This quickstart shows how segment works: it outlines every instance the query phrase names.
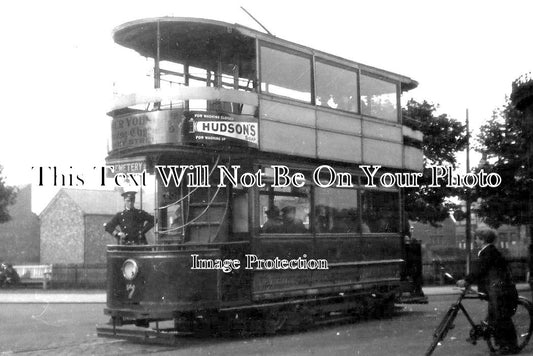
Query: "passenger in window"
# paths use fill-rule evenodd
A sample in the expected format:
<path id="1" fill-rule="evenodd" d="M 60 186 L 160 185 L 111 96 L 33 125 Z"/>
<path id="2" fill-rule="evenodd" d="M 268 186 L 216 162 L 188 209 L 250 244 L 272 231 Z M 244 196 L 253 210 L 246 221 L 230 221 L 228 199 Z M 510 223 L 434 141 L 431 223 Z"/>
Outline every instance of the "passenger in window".
<path id="1" fill-rule="evenodd" d="M 333 226 L 333 222 L 329 220 L 331 220 L 331 214 L 328 214 L 327 207 L 322 205 L 318 205 L 316 208 L 315 219 L 315 231 L 318 233 L 324 233 L 330 231 L 331 227 Z"/>
<path id="2" fill-rule="evenodd" d="M 384 217 L 379 218 L 376 223 L 376 228 L 375 232 L 391 232 L 391 227 L 390 222 L 388 217 L 382 216 Z"/>
<path id="3" fill-rule="evenodd" d="M 347 96 L 345 95 L 341 97 L 340 101 L 339 108 L 348 111 L 355 112 L 357 111 L 357 107 L 355 99 L 353 96 Z"/>
<path id="4" fill-rule="evenodd" d="M 283 222 L 281 218 L 279 208 L 274 205 L 264 213 L 267 215 L 267 220 L 261 229 L 261 233 L 281 233 L 283 229 Z"/>
<path id="5" fill-rule="evenodd" d="M 393 233 L 398 232 L 398 220 L 397 215 L 392 212 L 388 211 L 386 211 L 382 213 L 382 214 L 379 218 L 376 223 L 376 231 L 373 232 L 380 232 Z"/>
<path id="6" fill-rule="evenodd" d="M 332 108 L 336 109 L 338 107 L 338 103 L 337 105 L 336 100 L 334 96 L 332 95 L 331 94 L 327 102 L 327 105 Z"/>
<path id="7" fill-rule="evenodd" d="M 340 210 L 342 211 L 336 211 L 334 218 L 334 222 L 332 232 L 339 233 L 345 233 L 349 232 L 350 229 L 349 224 L 349 219 L 347 215 L 347 210 L 345 209 Z"/>
<path id="8" fill-rule="evenodd" d="M 296 208 L 293 206 L 287 206 L 281 209 L 282 214 L 282 218 L 283 224 L 282 228 L 284 233 L 303 233 L 307 232 L 305 226 L 301 220 L 296 218 Z"/>
<path id="9" fill-rule="evenodd" d="M 342 233 L 347 233 L 360 232 L 360 225 L 359 225 L 357 212 L 353 209 L 342 209 L 341 211 L 336 213 L 334 223 L 333 232 Z"/>

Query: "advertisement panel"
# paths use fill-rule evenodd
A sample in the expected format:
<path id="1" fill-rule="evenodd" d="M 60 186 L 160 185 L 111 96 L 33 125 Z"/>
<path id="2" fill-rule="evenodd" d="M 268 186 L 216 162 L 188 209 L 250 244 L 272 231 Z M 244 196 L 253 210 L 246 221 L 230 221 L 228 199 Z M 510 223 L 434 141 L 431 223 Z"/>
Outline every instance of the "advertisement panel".
<path id="1" fill-rule="evenodd" d="M 184 137 L 186 142 L 196 144 L 249 147 L 254 148 L 258 148 L 258 123 L 256 118 L 252 117 L 233 114 L 210 112 L 189 111 L 184 113 L 186 125 L 184 125 Z"/>
<path id="2" fill-rule="evenodd" d="M 175 110 L 162 110 L 150 112 L 146 112 L 123 115 L 113 118 L 112 123 L 112 150 L 118 149 L 135 147 L 156 144 L 177 143 L 181 143 L 180 126 L 183 119 L 183 109 L 177 109 Z"/>
<path id="3" fill-rule="evenodd" d="M 128 114 L 112 118 L 112 150 L 158 144 L 196 144 L 228 147 L 232 146 L 258 148 L 259 133 L 258 128 L 258 121 L 255 117 L 215 112 L 185 111 L 181 109 L 175 110 L 166 110 Z"/>

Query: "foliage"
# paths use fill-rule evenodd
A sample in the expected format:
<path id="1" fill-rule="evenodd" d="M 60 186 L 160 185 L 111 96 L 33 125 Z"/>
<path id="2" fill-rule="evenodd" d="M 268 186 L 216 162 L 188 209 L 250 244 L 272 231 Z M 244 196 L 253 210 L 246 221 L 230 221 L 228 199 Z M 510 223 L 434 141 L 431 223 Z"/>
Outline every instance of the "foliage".
<path id="1" fill-rule="evenodd" d="M 7 186 L 4 181 L 4 177 L 2 175 L 3 168 L 0 164 L 0 223 L 8 222 L 11 218 L 8 211 L 8 206 L 14 204 L 16 196 L 16 187 Z"/>
<path id="2" fill-rule="evenodd" d="M 477 171 L 483 169 L 485 173 L 498 173 L 501 177 L 501 185 L 496 188 L 477 186 L 473 197 L 479 199 L 479 205 L 476 210 L 486 223 L 493 227 L 497 227 L 503 224 L 510 224 L 515 225 L 528 223 L 528 201 L 530 192 L 533 187 L 532 180 L 528 175 L 528 138 L 532 137 L 530 133 L 531 129 L 526 126 L 523 113 L 513 108 L 512 103 L 508 102 L 500 109 L 495 111 L 493 117 L 481 128 L 476 149 L 485 155 L 485 163 L 482 167 L 478 167 Z"/>
<path id="3" fill-rule="evenodd" d="M 449 187 L 441 187 L 433 188 L 429 187 L 431 180 L 431 172 L 428 167 L 435 165 L 449 165 L 455 168 L 457 162 L 455 154 L 465 149 L 467 143 L 466 126 L 458 121 L 443 114 L 436 116 L 437 107 L 433 104 L 424 101 L 420 103 L 411 99 L 403 110 L 404 124 L 423 133 L 424 137 L 422 145 L 424 156 L 424 167 L 423 177 L 419 182 L 420 188 L 405 188 L 405 209 L 409 219 L 438 226 L 438 222 L 442 221 L 448 217 L 450 209 L 455 208 L 454 204 L 448 202 L 447 198 L 458 194 L 457 190 Z"/>

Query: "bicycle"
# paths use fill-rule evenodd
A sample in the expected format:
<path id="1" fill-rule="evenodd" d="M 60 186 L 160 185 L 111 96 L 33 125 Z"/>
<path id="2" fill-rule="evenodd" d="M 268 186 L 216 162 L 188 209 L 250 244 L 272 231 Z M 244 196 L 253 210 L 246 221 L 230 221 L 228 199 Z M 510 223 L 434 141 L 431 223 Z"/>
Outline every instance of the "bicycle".
<path id="1" fill-rule="evenodd" d="M 425 355 L 430 356 L 438 345 L 446 336 L 449 330 L 454 329 L 454 321 L 461 310 L 472 327 L 469 338 L 466 340 L 476 345 L 478 339 L 485 339 L 491 352 L 499 352 L 499 347 L 495 341 L 492 330 L 488 324 L 484 320 L 479 324 L 475 323 L 466 310 L 462 303 L 463 299 L 475 299 L 488 300 L 487 295 L 483 293 L 476 292 L 468 288 L 464 288 L 456 302 L 452 304 L 433 334 L 433 340 Z M 516 311 L 512 319 L 516 329 L 517 337 L 517 352 L 521 351 L 528 343 L 532 335 L 533 321 L 533 304 L 526 298 L 519 296 Z M 446 274 L 448 278 L 454 279 L 448 274 Z"/>

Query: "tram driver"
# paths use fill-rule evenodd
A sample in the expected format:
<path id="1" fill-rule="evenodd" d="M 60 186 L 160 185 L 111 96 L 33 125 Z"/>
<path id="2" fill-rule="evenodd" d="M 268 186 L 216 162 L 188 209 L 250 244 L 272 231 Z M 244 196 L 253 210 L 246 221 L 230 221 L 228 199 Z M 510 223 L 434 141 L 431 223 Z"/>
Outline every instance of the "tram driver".
<path id="1" fill-rule="evenodd" d="M 137 245 L 142 244 L 147 244 L 146 236 L 145 235 L 154 225 L 154 217 L 148 213 L 134 207 L 135 201 L 135 196 L 136 192 L 130 191 L 123 193 L 125 209 L 121 212 L 117 213 L 108 223 L 104 224 L 104 230 L 114 236 L 119 244 L 133 244 Z"/>

